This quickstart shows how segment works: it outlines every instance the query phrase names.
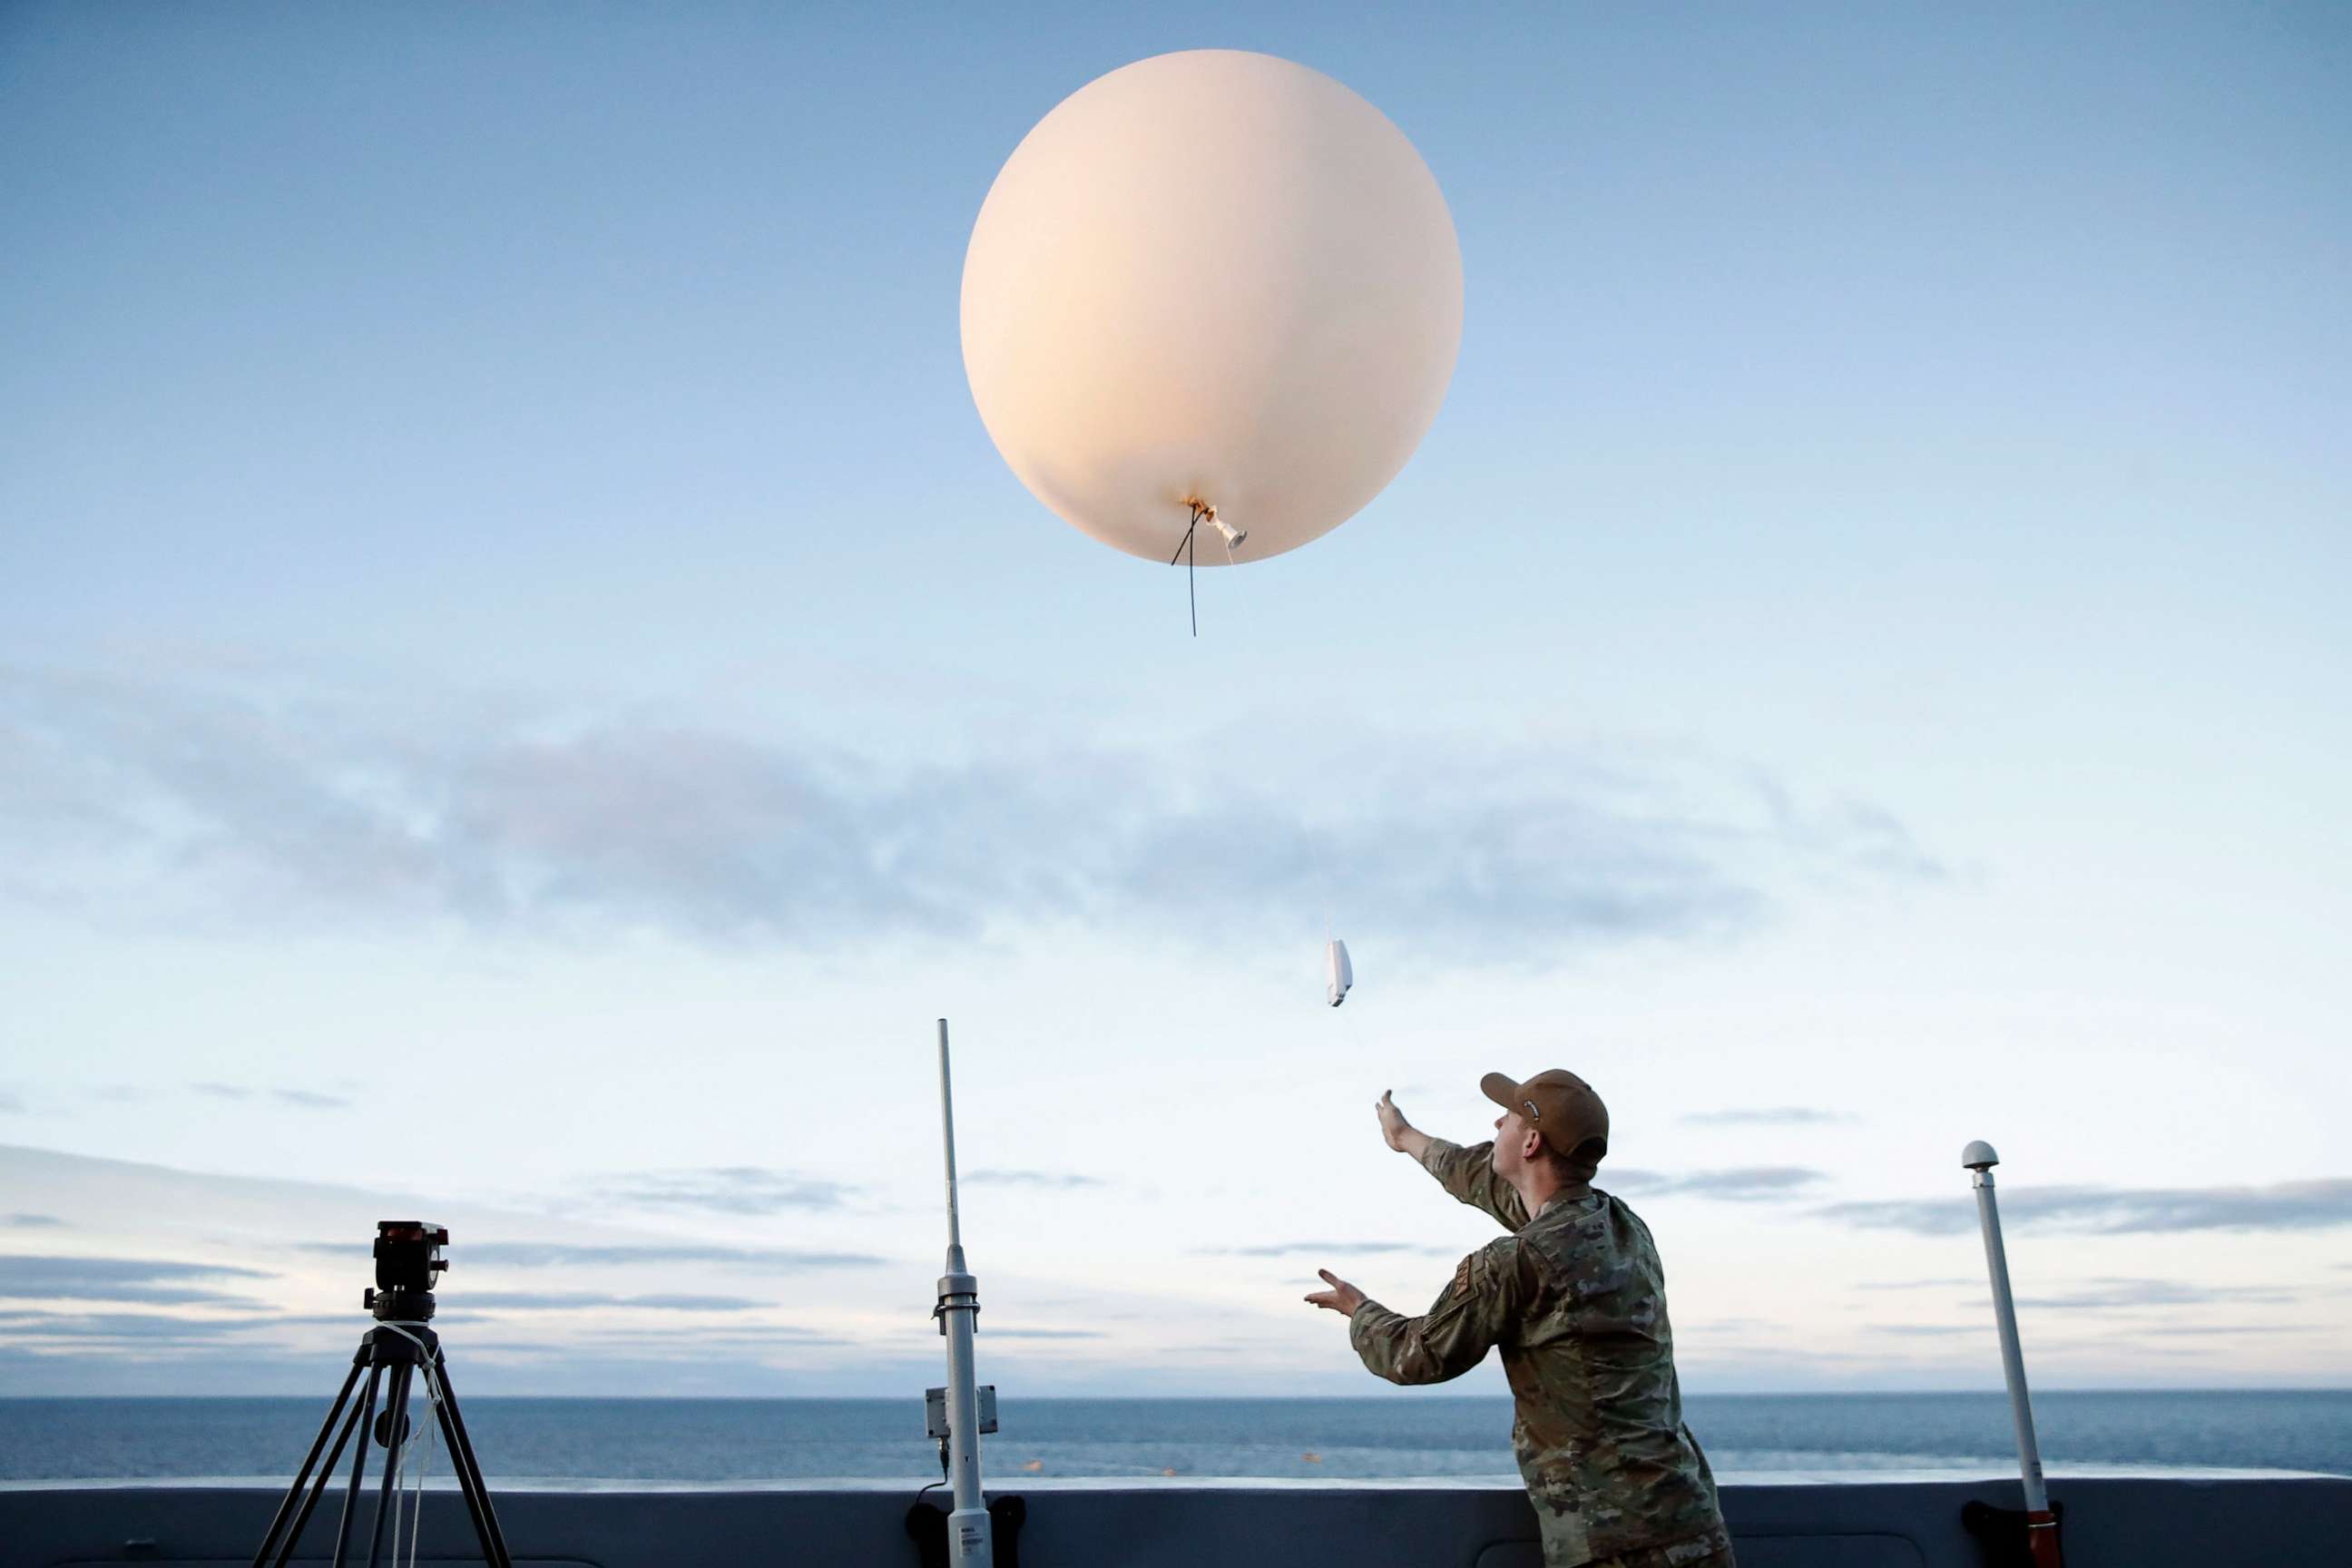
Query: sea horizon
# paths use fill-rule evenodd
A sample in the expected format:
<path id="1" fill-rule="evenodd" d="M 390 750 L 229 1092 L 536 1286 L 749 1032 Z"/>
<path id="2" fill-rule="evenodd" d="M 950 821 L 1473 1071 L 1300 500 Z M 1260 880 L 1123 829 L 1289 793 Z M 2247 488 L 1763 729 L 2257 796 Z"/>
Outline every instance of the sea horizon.
<path id="1" fill-rule="evenodd" d="M 1510 1480 L 1510 1398 L 1493 1394 L 1118 1397 L 1058 1394 L 1000 1398 L 1000 1431 L 983 1439 L 984 1464 L 997 1477 L 1040 1479 Z M 751 1485 L 818 1480 L 925 1482 L 938 1470 L 918 1396 L 528 1395 L 465 1396 L 466 1422 L 487 1475 L 503 1484 Z M 331 1387 L 316 1395 L 0 1395 L 0 1483 L 266 1479 L 290 1473 L 331 1405 Z M 1719 1476 L 1831 1480 L 1926 1473 L 2015 1476 L 2017 1458 L 2007 1396 L 2000 1392 L 1695 1394 L 1685 1399 L 1685 1416 Z M 2049 1389 L 2032 1400 L 2043 1458 L 2053 1473 L 2282 1471 L 2352 1475 L 2352 1389 L 2070 1390 Z"/>

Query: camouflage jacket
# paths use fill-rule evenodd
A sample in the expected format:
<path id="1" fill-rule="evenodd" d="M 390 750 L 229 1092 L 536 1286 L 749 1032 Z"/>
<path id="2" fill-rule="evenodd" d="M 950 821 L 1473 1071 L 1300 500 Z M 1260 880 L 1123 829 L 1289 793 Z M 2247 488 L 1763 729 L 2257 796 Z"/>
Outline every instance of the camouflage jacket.
<path id="1" fill-rule="evenodd" d="M 1426 1315 L 1409 1319 L 1368 1300 L 1350 1318 L 1350 1342 L 1371 1372 L 1396 1384 L 1429 1384 L 1459 1377 L 1498 1345 L 1516 1406 L 1512 1444 L 1539 1519 L 1546 1568 L 1571 1568 L 1616 1554 L 1698 1537 L 1722 1529 L 1715 1486 L 1705 1457 L 1683 1423 L 1660 1262 L 1646 1226 L 1622 1201 L 1599 1191 L 1563 1194 L 1530 1218 L 1520 1197 L 1490 1166 L 1491 1143 L 1466 1149 L 1433 1138 L 1422 1163 L 1454 1198 L 1484 1210 L 1515 1233 L 1467 1257 Z"/>

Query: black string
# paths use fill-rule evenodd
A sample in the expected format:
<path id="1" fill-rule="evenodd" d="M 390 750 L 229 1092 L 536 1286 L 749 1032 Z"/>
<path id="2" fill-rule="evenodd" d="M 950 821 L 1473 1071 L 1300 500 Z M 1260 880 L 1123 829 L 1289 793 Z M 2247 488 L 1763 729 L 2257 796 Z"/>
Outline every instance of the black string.
<path id="1" fill-rule="evenodd" d="M 1196 592 L 1194 585 L 1194 539 L 1199 522 L 1204 514 L 1203 507 L 1197 501 L 1192 503 L 1192 520 L 1186 533 L 1171 557 L 1170 564 L 1173 565 L 1179 554 L 1185 558 L 1188 576 L 1188 605 L 1191 614 L 1192 636 L 1197 638 L 1198 633 Z"/>

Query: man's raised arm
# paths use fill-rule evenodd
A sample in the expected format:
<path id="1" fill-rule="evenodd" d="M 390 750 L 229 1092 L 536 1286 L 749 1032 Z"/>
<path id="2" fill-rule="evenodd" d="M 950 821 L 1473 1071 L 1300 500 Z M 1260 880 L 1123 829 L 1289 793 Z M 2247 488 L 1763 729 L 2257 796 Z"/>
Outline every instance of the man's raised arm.
<path id="1" fill-rule="evenodd" d="M 1392 1150 L 1410 1154 L 1456 1200 L 1481 1209 L 1513 1232 L 1527 1225 L 1529 1217 L 1520 1194 L 1494 1171 L 1491 1160 L 1492 1142 L 1465 1148 L 1414 1129 L 1393 1102 L 1391 1092 L 1385 1091 L 1375 1106 L 1385 1141 Z"/>

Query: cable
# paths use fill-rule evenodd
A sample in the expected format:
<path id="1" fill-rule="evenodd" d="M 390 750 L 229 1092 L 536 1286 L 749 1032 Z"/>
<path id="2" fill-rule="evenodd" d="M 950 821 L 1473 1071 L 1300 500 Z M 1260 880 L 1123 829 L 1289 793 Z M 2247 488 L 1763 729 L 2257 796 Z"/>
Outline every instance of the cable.
<path id="1" fill-rule="evenodd" d="M 390 1492 L 392 1542 L 391 1563 L 398 1568 L 401 1561 L 403 1484 L 404 1479 L 405 1458 L 410 1439 L 409 1432 L 392 1433 L 398 1442 L 396 1449 L 388 1446 L 386 1462 L 394 1476 Z M 411 1555 L 413 1560 L 415 1529 L 411 1529 Z"/>
<path id="2" fill-rule="evenodd" d="M 915 1496 L 914 1506 L 920 1507 L 923 1497 L 929 1491 L 947 1485 L 951 1472 L 948 1450 L 948 1440 L 943 1436 L 940 1441 L 940 1452 L 942 1473 L 941 1479 L 920 1488 Z"/>
<path id="3" fill-rule="evenodd" d="M 1185 534 L 1172 552 L 1169 563 L 1172 566 L 1180 557 L 1185 553 L 1202 515 L 1202 508 L 1197 500 L 1191 503 L 1192 510 L 1192 521 Z"/>
<path id="4" fill-rule="evenodd" d="M 400 1563 L 401 1530 L 400 1490 L 409 1470 L 405 1460 L 410 1447 L 424 1444 L 413 1481 L 415 1496 L 410 1510 L 408 1542 L 410 1566 L 415 1568 L 421 1541 L 421 1514 L 425 1478 L 443 1402 L 443 1392 L 436 1371 L 433 1350 L 408 1330 L 428 1327 L 424 1321 L 381 1321 L 377 1324 L 406 1340 L 417 1352 L 418 1374 L 436 1417 L 432 1423 L 419 1423 L 404 1412 L 409 1428 L 406 1433 L 390 1433 L 398 1446 L 388 1444 L 386 1462 L 394 1472 L 392 1506 L 393 1547 L 392 1561 L 395 1566 Z"/>
<path id="5" fill-rule="evenodd" d="M 436 1424 L 424 1426 L 413 1441 L 420 1444 L 422 1450 L 416 1466 L 410 1537 L 410 1568 L 415 1568 L 421 1535 L 421 1512 L 432 1456 L 437 1440 L 437 1420 Z"/>
<path id="6" fill-rule="evenodd" d="M 1190 501 L 1191 520 L 1186 531 L 1170 560 L 1171 567 L 1180 554 L 1185 559 L 1187 569 L 1188 605 L 1191 615 L 1192 637 L 1198 637 L 1197 600 L 1194 579 L 1194 541 L 1199 523 L 1209 511 L 1199 500 Z M 1229 563 L 1232 560 L 1232 547 L 1229 541 L 1226 546 Z"/>

